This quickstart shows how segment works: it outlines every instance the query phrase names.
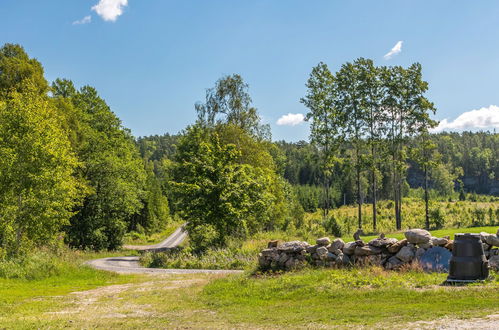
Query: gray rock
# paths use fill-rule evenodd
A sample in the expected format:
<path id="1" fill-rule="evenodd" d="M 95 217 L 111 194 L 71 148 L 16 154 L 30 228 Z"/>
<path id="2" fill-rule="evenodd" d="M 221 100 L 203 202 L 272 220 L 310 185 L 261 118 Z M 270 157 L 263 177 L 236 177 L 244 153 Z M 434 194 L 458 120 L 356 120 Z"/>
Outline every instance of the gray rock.
<path id="1" fill-rule="evenodd" d="M 305 250 L 310 246 L 307 242 L 297 241 L 292 241 L 290 242 L 286 242 L 278 246 L 277 249 L 280 251 L 288 253 L 289 252 L 300 252 L 301 250 Z"/>
<path id="2" fill-rule="evenodd" d="M 388 246 L 387 248 L 388 252 L 392 253 L 396 253 L 400 251 L 400 249 L 408 244 L 408 242 L 406 238 Z"/>
<path id="3" fill-rule="evenodd" d="M 431 238 L 431 234 L 427 231 L 422 229 L 413 229 L 406 231 L 404 234 L 409 243 L 416 244 L 427 243 L 429 242 Z"/>
<path id="4" fill-rule="evenodd" d="M 332 251 L 339 250 L 343 249 L 343 248 L 345 244 L 344 241 L 340 238 L 338 238 L 334 240 L 329 247 L 329 251 L 334 252 Z"/>
<path id="5" fill-rule="evenodd" d="M 279 258 L 278 261 L 279 264 L 284 265 L 290 258 L 290 256 L 289 255 L 285 253 L 281 253 Z"/>
<path id="6" fill-rule="evenodd" d="M 323 237 L 316 240 L 317 245 L 322 246 L 328 246 L 331 242 L 330 238 L 328 237 Z"/>
<path id="7" fill-rule="evenodd" d="M 415 256 L 415 249 L 408 246 L 405 246 L 401 248 L 401 249 L 396 255 L 397 258 L 404 262 L 409 262 L 413 260 Z"/>
<path id="8" fill-rule="evenodd" d="M 483 232 L 481 233 L 480 233 L 482 240 L 482 242 L 484 242 L 488 244 L 488 245 L 495 246 L 499 247 L 499 238 L 497 235 L 485 233 Z"/>
<path id="9" fill-rule="evenodd" d="M 332 252 L 332 253 L 338 256 L 338 255 L 343 254 L 342 250 L 338 249 L 330 252 Z"/>
<path id="10" fill-rule="evenodd" d="M 492 249 L 488 252 L 490 252 L 490 256 L 499 255 L 499 249 Z"/>
<path id="11" fill-rule="evenodd" d="M 345 244 L 342 250 L 344 254 L 349 255 L 353 255 L 356 247 L 356 242 L 349 242 Z"/>
<path id="12" fill-rule="evenodd" d="M 296 266 L 297 266 L 299 262 L 296 260 L 292 258 L 290 258 L 286 261 L 285 266 L 285 268 L 289 270 L 296 268 Z"/>
<path id="13" fill-rule="evenodd" d="M 265 249 L 261 251 L 262 256 L 267 257 L 271 257 L 278 252 L 274 249 Z"/>
<path id="14" fill-rule="evenodd" d="M 260 253 L 258 256 L 258 261 L 260 268 L 266 268 L 270 266 L 271 262 L 271 260 L 270 260 L 265 257 Z"/>
<path id="15" fill-rule="evenodd" d="M 330 252 L 328 252 L 326 256 L 326 260 L 329 261 L 335 261 L 337 256 L 334 254 Z"/>
<path id="16" fill-rule="evenodd" d="M 393 256 L 394 257 L 389 258 L 387 262 L 385 264 L 385 268 L 389 270 L 392 270 L 400 268 L 403 264 L 403 262 L 399 259 L 397 257 Z"/>
<path id="17" fill-rule="evenodd" d="M 381 253 L 382 251 L 381 249 L 373 246 L 367 245 L 363 246 L 357 246 L 355 249 L 354 254 L 357 256 L 363 256 L 376 255 Z"/>
<path id="18" fill-rule="evenodd" d="M 421 243 L 417 245 L 419 246 L 417 247 L 422 248 L 426 250 L 432 247 L 433 246 L 431 242 L 431 241 L 427 243 Z"/>
<path id="19" fill-rule="evenodd" d="M 421 247 L 416 250 L 415 255 L 416 260 L 419 260 L 424 253 L 425 253 L 427 249 L 421 248 Z"/>
<path id="20" fill-rule="evenodd" d="M 491 249 L 491 245 L 488 244 L 483 242 L 482 245 L 484 251 L 487 251 Z"/>
<path id="21" fill-rule="evenodd" d="M 368 246 L 369 245 L 374 247 L 383 248 L 396 243 L 398 242 L 398 240 L 394 238 L 387 238 L 383 237 L 385 238 L 376 238 L 368 242 Z"/>
<path id="22" fill-rule="evenodd" d="M 320 246 L 316 245 L 309 245 L 311 246 L 307 247 L 306 252 L 310 254 L 311 254 L 315 253 L 317 249 Z"/>
<path id="23" fill-rule="evenodd" d="M 319 257 L 321 259 L 327 258 L 326 257 L 328 253 L 328 252 L 327 248 L 324 246 L 322 246 L 317 248 L 316 253 Z"/>
<path id="24" fill-rule="evenodd" d="M 448 243 L 448 239 L 446 238 L 442 238 L 432 237 L 431 240 L 432 245 L 435 246 L 444 246 Z"/>
<path id="25" fill-rule="evenodd" d="M 497 271 L 499 271 L 499 255 L 493 255 L 495 256 L 491 256 L 489 260 L 489 267 Z"/>
<path id="26" fill-rule="evenodd" d="M 335 261 L 337 264 L 342 265 L 347 265 L 351 263 L 350 259 L 347 255 L 343 254 L 339 254 L 341 255 L 338 255 Z"/>

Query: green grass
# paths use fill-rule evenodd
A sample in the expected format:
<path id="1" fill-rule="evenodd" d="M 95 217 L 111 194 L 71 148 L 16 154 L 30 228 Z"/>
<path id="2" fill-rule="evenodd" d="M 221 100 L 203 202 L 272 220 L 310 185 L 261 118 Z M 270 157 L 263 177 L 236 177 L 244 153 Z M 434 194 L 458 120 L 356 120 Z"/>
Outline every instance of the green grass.
<path id="1" fill-rule="evenodd" d="M 62 255 L 52 255 L 54 268 L 49 273 L 44 276 L 40 274 L 36 277 L 30 276 L 21 276 L 24 274 L 18 274 L 16 278 L 0 278 L 0 325 L 4 318 L 11 318 L 15 316 L 21 316 L 38 315 L 44 312 L 55 310 L 60 307 L 58 297 L 76 291 L 88 290 L 93 288 L 115 284 L 127 283 L 136 281 L 141 278 L 137 276 L 125 276 L 93 269 L 86 265 L 82 265 L 83 261 L 97 257 L 109 256 L 111 254 L 95 253 L 87 253 L 67 251 Z"/>
<path id="2" fill-rule="evenodd" d="M 203 289 L 202 297 L 206 304 L 235 322 L 250 323 L 264 326 L 271 324 L 282 326 L 359 325 L 371 325 L 379 322 L 389 324 L 449 316 L 454 318 L 479 317 L 499 311 L 499 282 L 496 274 L 496 279 L 485 284 L 458 288 L 440 286 L 447 274 L 430 274 L 414 272 L 386 272 L 378 268 L 366 269 L 307 270 L 275 277 L 267 276 L 256 278 L 243 276 L 220 279 L 209 284 Z"/>

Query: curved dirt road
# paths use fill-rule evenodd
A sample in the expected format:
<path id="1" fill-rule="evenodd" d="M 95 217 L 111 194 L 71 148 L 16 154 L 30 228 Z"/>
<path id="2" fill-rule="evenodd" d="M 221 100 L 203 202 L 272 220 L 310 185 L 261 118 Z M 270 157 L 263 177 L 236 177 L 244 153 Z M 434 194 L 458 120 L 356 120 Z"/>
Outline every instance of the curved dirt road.
<path id="1" fill-rule="evenodd" d="M 172 248 L 176 247 L 184 241 L 187 236 L 187 232 L 185 230 L 185 225 L 182 225 L 163 241 L 157 244 L 151 245 L 124 245 L 123 247 L 124 249 L 141 251 L 152 250 L 150 251 Z"/>
<path id="2" fill-rule="evenodd" d="M 121 257 L 112 257 L 92 260 L 85 263 L 97 269 L 127 274 L 133 273 L 138 274 L 184 274 L 203 273 L 220 274 L 241 273 L 244 271 L 238 270 L 217 270 L 195 269 L 171 269 L 151 268 L 141 267 L 140 265 L 138 256 L 125 256 Z M 176 247 L 184 241 L 187 236 L 187 233 L 184 229 L 184 224 L 163 241 L 157 244 L 141 246 L 127 245 L 123 246 L 123 248 L 131 250 L 148 251 L 158 251 L 170 249 Z"/>

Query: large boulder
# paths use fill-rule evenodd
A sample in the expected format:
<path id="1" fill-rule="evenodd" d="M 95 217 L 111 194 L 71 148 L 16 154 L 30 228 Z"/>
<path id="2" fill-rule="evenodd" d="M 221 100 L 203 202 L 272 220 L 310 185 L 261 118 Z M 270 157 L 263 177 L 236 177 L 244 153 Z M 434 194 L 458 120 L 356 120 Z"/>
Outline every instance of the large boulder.
<path id="1" fill-rule="evenodd" d="M 357 256 L 363 256 L 376 255 L 381 253 L 382 251 L 380 248 L 368 245 L 364 245 L 366 246 L 357 246 L 354 251 L 354 254 Z"/>
<path id="2" fill-rule="evenodd" d="M 316 244 L 320 246 L 328 246 L 331 242 L 331 241 L 329 237 L 323 237 L 321 238 L 320 238 L 316 240 Z"/>
<path id="3" fill-rule="evenodd" d="M 401 248 L 407 245 L 408 243 L 407 239 L 404 239 L 388 246 L 387 248 L 388 252 L 392 253 L 394 254 L 399 252 Z"/>
<path id="4" fill-rule="evenodd" d="M 427 231 L 422 229 L 412 229 L 405 232 L 405 236 L 409 243 L 416 244 L 422 244 L 427 243 L 429 242 L 431 238 L 431 234 Z"/>
<path id="5" fill-rule="evenodd" d="M 349 255 L 353 255 L 356 247 L 357 246 L 356 242 L 349 242 L 345 244 L 342 250 L 344 254 Z"/>
<path id="6" fill-rule="evenodd" d="M 415 256 L 415 249 L 409 246 L 405 246 L 401 248 L 401 249 L 396 255 L 397 258 L 404 262 L 409 262 L 413 260 Z"/>
<path id="7" fill-rule="evenodd" d="M 329 247 L 328 246 L 329 251 L 335 253 L 332 251 L 339 250 L 343 249 L 343 248 L 345 244 L 344 241 L 340 238 L 338 238 L 334 240 Z"/>

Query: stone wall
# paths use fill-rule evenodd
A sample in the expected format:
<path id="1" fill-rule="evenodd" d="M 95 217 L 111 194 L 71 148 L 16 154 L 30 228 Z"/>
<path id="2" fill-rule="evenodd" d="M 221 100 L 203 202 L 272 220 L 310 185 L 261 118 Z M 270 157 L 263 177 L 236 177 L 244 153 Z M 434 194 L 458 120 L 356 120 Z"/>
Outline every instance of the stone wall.
<path id="1" fill-rule="evenodd" d="M 275 269 L 291 270 L 308 265 L 327 267 L 339 267 L 349 265 L 378 265 L 390 270 L 397 269 L 407 265 L 434 257 L 436 259 L 449 257 L 454 243 L 447 237 L 440 238 L 432 237 L 428 231 L 420 229 L 411 229 L 404 233 L 406 238 L 400 241 L 393 238 L 387 238 L 383 235 L 366 243 L 357 234 L 354 241 L 345 243 L 342 239 L 338 238 L 332 241 L 327 237 L 317 239 L 315 245 L 300 241 L 296 241 L 281 243 L 277 241 L 269 242 L 268 248 L 261 251 L 258 257 L 260 269 L 264 270 Z M 488 259 L 490 268 L 499 270 L 499 229 L 497 234 L 480 233 L 486 258 Z M 437 264 L 435 271 L 447 271 L 444 269 L 439 269 Z"/>

